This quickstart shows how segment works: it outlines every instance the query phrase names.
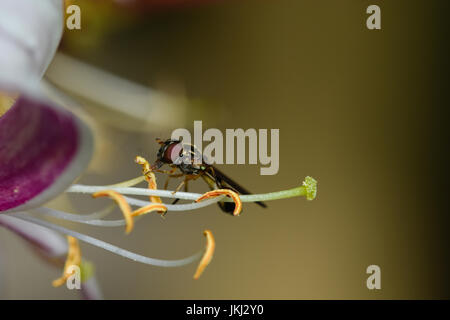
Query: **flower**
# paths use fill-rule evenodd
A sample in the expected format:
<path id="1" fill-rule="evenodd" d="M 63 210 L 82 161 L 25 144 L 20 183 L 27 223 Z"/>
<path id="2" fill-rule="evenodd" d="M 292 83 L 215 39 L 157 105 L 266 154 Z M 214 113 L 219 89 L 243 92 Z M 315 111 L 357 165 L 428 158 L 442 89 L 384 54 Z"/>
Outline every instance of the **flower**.
<path id="1" fill-rule="evenodd" d="M 107 186 L 97 186 L 73 184 L 74 180 L 85 170 L 93 152 L 93 138 L 90 128 L 74 114 L 51 101 L 43 92 L 41 78 L 56 51 L 62 32 L 63 8 L 61 0 L 42 0 L 38 2 L 29 0 L 2 0 L 0 7 L 0 225 L 8 229 L 29 242 L 38 254 L 50 263 L 65 267 L 61 277 L 52 282 L 56 286 L 64 284 L 72 274 L 70 267 L 74 265 L 81 268 L 82 292 L 86 298 L 102 298 L 92 271 L 92 264 L 82 258 L 79 240 L 141 263 L 164 267 L 178 267 L 200 260 L 193 279 L 198 279 L 212 259 L 215 248 L 215 241 L 211 230 L 205 230 L 206 248 L 185 258 L 174 260 L 155 259 L 134 253 L 101 240 L 48 221 L 45 217 L 102 227 L 126 226 L 126 233 L 130 233 L 136 220 L 153 211 L 161 213 L 194 210 L 222 201 L 234 201 L 236 205 L 234 215 L 239 216 L 243 202 L 267 201 L 297 196 L 305 196 L 311 201 L 316 195 L 316 181 L 308 176 L 303 185 L 289 190 L 256 195 L 240 195 L 229 190 L 215 190 L 202 194 L 158 190 L 155 176 L 145 158 L 136 157 L 135 161 L 143 167 L 142 175 L 130 180 Z M 105 220 L 114 207 L 110 206 L 96 212 L 85 214 L 68 213 L 45 207 L 45 203 L 64 192 L 86 194 L 96 197 L 108 196 L 116 202 L 124 215 L 124 220 Z M 164 204 L 160 197 L 183 199 L 191 202 L 182 204 Z M 150 201 L 135 198 L 128 195 L 148 196 Z M 147 182 L 148 188 L 134 187 L 143 181 Z"/>
<path id="2" fill-rule="evenodd" d="M 55 52 L 62 33 L 63 9 L 61 0 L 45 0 L 39 2 L 6 0 L 1 2 L 0 19 L 0 87 L 1 91 L 0 144 L 0 225 L 9 229 L 29 242 L 47 261 L 61 261 L 61 256 L 68 255 L 63 276 L 52 283 L 56 286 L 62 285 L 72 273 L 66 272 L 71 265 L 78 265 L 86 272 L 88 263 L 82 264 L 77 238 L 138 261 L 149 264 L 172 267 L 187 264 L 201 257 L 201 252 L 184 259 L 169 261 L 144 257 L 93 238 L 61 227 L 31 216 L 28 212 L 35 210 L 48 215 L 55 212 L 40 206 L 66 189 L 78 177 L 88 164 L 93 150 L 92 134 L 87 126 L 72 113 L 51 102 L 42 92 L 40 80 Z M 105 226 L 122 225 L 109 221 L 97 220 L 112 210 L 110 210 L 102 214 L 93 214 L 84 217 L 67 214 L 63 218 L 69 216 L 72 220 Z M 100 296 L 93 277 L 88 277 L 84 271 L 83 291 L 86 297 L 96 298 Z M 153 209 L 146 207 L 137 212 L 136 215 L 147 213 Z M 68 235 L 69 247 L 64 239 L 53 231 Z M 207 264 L 204 259 L 197 274 L 197 278 Z M 102 191 L 94 196 L 111 195 L 115 193 Z M 212 257 L 211 249 L 208 249 L 208 260 Z M 210 245 L 212 237 L 209 232 L 207 238 Z M 128 223 L 133 222 L 132 217 L 128 215 Z M 125 207 L 129 209 L 129 205 L 125 202 Z M 116 199 L 123 197 L 117 194 Z M 128 225 L 131 232 L 132 225 Z"/>
<path id="3" fill-rule="evenodd" d="M 40 79 L 51 61 L 59 43 L 63 29 L 63 3 L 59 0 L 28 1 L 24 0 L 3 0 L 0 4 L 0 195 L 0 224 L 28 241 L 41 256 L 54 263 L 61 260 L 67 251 L 67 244 L 64 238 L 49 229 L 6 215 L 8 213 L 26 210 L 41 205 L 69 186 L 88 164 L 92 150 L 92 137 L 88 128 L 71 113 L 50 102 L 43 94 L 40 85 Z M 100 294 L 94 278 L 90 278 L 82 285 L 86 297 L 99 298 Z"/>

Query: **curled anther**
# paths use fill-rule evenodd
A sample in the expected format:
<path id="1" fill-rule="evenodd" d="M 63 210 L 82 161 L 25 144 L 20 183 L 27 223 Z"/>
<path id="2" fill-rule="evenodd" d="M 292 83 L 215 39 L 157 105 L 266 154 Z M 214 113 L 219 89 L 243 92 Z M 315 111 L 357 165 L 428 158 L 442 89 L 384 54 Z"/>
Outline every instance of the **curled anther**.
<path id="1" fill-rule="evenodd" d="M 124 197 L 124 196 L 117 192 L 112 190 L 105 190 L 97 192 L 91 195 L 95 198 L 102 197 L 109 197 L 115 201 L 119 206 L 123 214 L 126 224 L 126 234 L 129 234 L 132 230 L 134 226 L 134 221 L 132 215 L 132 211 L 130 206 Z"/>
<path id="2" fill-rule="evenodd" d="M 162 204 L 152 203 L 152 204 L 142 207 L 136 210 L 131 213 L 131 216 L 134 217 L 149 213 L 153 211 L 163 212 L 164 215 L 167 210 L 166 206 Z"/>
<path id="3" fill-rule="evenodd" d="M 218 190 L 214 190 L 207 192 L 197 199 L 194 201 L 197 202 L 210 198 L 219 196 L 224 195 L 231 197 L 235 204 L 235 208 L 233 212 L 234 217 L 235 216 L 239 215 L 242 209 L 242 202 L 238 194 L 235 192 L 229 189 L 216 189 Z"/>
<path id="4" fill-rule="evenodd" d="M 145 178 L 145 179 L 148 183 L 148 188 L 150 189 L 157 190 L 156 176 L 153 172 L 149 163 L 144 157 L 140 156 L 136 156 L 135 161 L 136 163 L 141 165 L 142 167 L 142 172 Z M 150 196 L 150 202 L 155 203 L 162 204 L 162 201 L 160 197 L 156 196 Z M 165 211 L 159 211 L 159 213 L 163 215 Z"/>
<path id="5" fill-rule="evenodd" d="M 205 269 L 209 264 L 212 260 L 215 249 L 215 241 L 211 231 L 209 230 L 205 230 L 204 233 L 205 236 L 207 241 L 206 245 L 206 249 L 204 254 L 199 264 L 193 277 L 196 281 L 199 278 Z"/>
<path id="6" fill-rule="evenodd" d="M 73 266 L 80 267 L 81 263 L 81 252 L 78 241 L 77 239 L 71 236 L 67 236 L 68 244 L 68 251 L 66 261 L 64 267 L 63 275 L 59 278 L 53 281 L 52 284 L 54 287 L 58 287 L 64 284 L 70 276 L 74 273 Z"/>
<path id="7" fill-rule="evenodd" d="M 147 175 L 150 171 L 151 173 L 151 168 L 149 163 L 144 157 L 140 156 L 136 156 L 135 161 L 136 163 L 141 165 L 142 167 L 142 171 L 144 175 Z"/>

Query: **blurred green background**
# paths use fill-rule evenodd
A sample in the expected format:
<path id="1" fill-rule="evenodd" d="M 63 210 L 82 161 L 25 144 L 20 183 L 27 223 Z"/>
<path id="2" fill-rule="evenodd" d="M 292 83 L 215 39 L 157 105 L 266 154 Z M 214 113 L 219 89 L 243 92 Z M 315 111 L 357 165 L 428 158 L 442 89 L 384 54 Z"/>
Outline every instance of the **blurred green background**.
<path id="1" fill-rule="evenodd" d="M 220 1 L 212 4 L 190 5 L 145 11 L 113 7 L 106 2 L 74 1 L 82 9 L 82 31 L 65 31 L 60 52 L 137 83 L 166 92 L 181 94 L 189 102 L 183 125 L 190 129 L 194 120 L 203 120 L 203 128 L 280 128 L 280 170 L 276 176 L 261 176 L 256 165 L 222 165 L 222 170 L 256 194 L 298 186 L 307 174 L 318 180 L 318 197 L 312 202 L 299 198 L 270 202 L 265 210 L 253 204 L 246 204 L 240 217 L 225 216 L 216 205 L 193 212 L 168 214 L 166 220 L 151 214 L 140 220 L 132 234 L 126 237 L 122 229 L 69 226 L 127 249 L 156 258 L 176 259 L 195 252 L 204 245 L 203 229 L 213 230 L 217 245 L 213 261 L 198 281 L 191 280 L 196 265 L 170 269 L 141 265 L 82 243 L 83 255 L 95 262 L 97 275 L 107 299 L 380 299 L 448 298 L 446 218 L 436 201 L 434 144 L 439 138 L 434 131 L 433 86 L 438 34 L 434 22 L 437 9 L 430 1 Z M 135 177 L 141 172 L 132 160 L 139 153 L 153 161 L 156 155 L 155 137 L 168 138 L 174 127 L 137 130 L 133 119 L 84 101 L 85 111 L 92 116 L 97 135 L 97 152 L 90 168 L 80 181 L 87 184 L 108 184 Z M 1 250 L 6 252 L 3 298 L 75 299 L 79 296 L 63 287 L 55 289 L 49 283 L 61 273 L 49 267 L 30 252 L 23 241 L 0 229 Z M 109 202 L 86 197 L 62 196 L 51 204 L 72 212 L 90 212 Z M 366 9 L 371 3 L 381 6 L 382 30 L 366 29 Z M 366 268 L 373 263 L 381 267 L 381 290 L 368 290 Z M 203 192 L 208 188 L 200 180 L 191 185 L 192 191 Z"/>

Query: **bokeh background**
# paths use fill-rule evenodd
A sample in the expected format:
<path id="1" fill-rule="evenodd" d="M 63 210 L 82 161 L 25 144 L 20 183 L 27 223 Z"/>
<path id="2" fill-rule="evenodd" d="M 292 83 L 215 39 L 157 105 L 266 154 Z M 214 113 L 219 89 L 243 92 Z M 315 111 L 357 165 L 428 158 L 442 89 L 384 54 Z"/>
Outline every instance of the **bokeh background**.
<path id="1" fill-rule="evenodd" d="M 110 184 L 137 176 L 141 170 L 132 162 L 136 153 L 155 160 L 157 150 L 156 137 L 167 138 L 176 127 L 192 128 L 193 120 L 202 120 L 204 128 L 280 128 L 280 170 L 276 176 L 260 176 L 258 165 L 222 165 L 222 170 L 255 193 L 286 189 L 300 184 L 306 174 L 318 179 L 318 197 L 311 202 L 298 198 L 270 202 L 268 210 L 246 203 L 242 216 L 236 218 L 223 214 L 216 205 L 194 212 L 169 214 L 165 220 L 154 214 L 139 220 L 132 235 L 125 236 L 122 228 L 103 229 L 67 224 L 72 228 L 150 257 L 176 259 L 195 252 L 204 245 L 203 229 L 213 230 L 217 245 L 213 261 L 198 282 L 191 279 L 196 265 L 167 269 L 139 264 L 82 243 L 83 255 L 96 264 L 96 274 L 107 299 L 385 299 L 448 298 L 448 209 L 440 204 L 448 197 L 446 144 L 442 134 L 445 104 L 440 99 L 441 72 L 447 58 L 441 51 L 444 41 L 439 2 L 421 1 L 222 1 L 178 2 L 161 6 L 157 0 L 151 6 L 114 4 L 109 1 L 77 0 L 82 12 L 82 30 L 65 32 L 59 53 L 143 86 L 182 100 L 181 114 L 167 114 L 175 120 L 162 126 L 148 126 L 151 120 L 109 108 L 106 104 L 83 97 L 83 91 L 75 92 L 84 79 L 61 71 L 66 67 L 56 59 L 48 73 L 47 80 L 65 93 L 90 120 L 96 133 L 97 150 L 89 169 L 79 181 L 88 184 Z M 78 294 L 63 287 L 56 289 L 49 284 L 62 271 L 48 266 L 32 253 L 24 242 L 5 230 L 0 230 L 0 248 L 2 252 L 0 297 L 4 299 L 78 299 Z M 91 212 L 109 203 L 84 196 L 63 195 L 49 205 L 72 212 Z M 366 9 L 371 3 L 381 6 L 382 31 L 366 29 Z M 368 290 L 366 268 L 373 263 L 381 267 L 382 290 Z M 200 180 L 190 185 L 192 191 L 203 192 L 208 188 Z M 130 93 L 129 106 L 135 103 Z"/>

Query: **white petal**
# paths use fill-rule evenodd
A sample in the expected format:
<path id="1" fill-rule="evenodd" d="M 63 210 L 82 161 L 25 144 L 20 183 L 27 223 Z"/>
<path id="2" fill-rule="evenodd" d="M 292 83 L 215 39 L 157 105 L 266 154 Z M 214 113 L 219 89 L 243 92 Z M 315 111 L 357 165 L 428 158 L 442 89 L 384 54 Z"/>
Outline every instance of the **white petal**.
<path id="1" fill-rule="evenodd" d="M 60 41 L 63 29 L 63 0 L 0 0 L 0 90 L 15 91 L 20 92 L 34 90 L 33 87 L 37 86 L 37 82 L 42 76 L 52 59 Z"/>

